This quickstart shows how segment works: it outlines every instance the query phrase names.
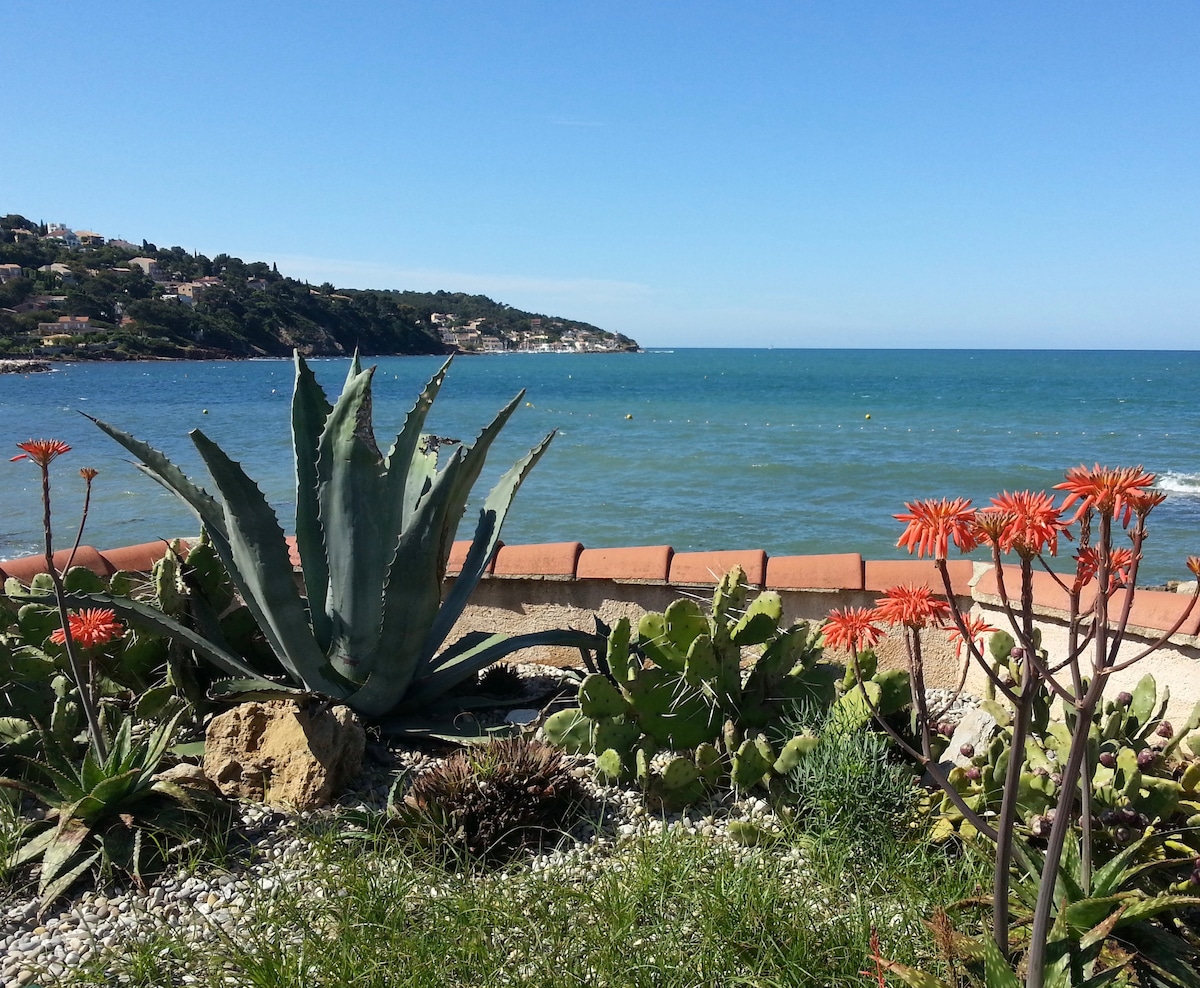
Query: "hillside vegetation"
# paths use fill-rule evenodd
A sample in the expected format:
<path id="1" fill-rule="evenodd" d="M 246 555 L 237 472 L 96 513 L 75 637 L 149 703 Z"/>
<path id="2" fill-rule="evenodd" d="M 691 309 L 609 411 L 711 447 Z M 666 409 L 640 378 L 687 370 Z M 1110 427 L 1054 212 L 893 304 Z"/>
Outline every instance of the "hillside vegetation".
<path id="1" fill-rule="evenodd" d="M 137 245 L 32 222 L 18 213 L 0 217 L 0 356 L 49 356 L 106 359 L 286 356 L 295 348 L 307 355 L 345 355 L 357 348 L 364 355 L 433 354 L 457 351 L 547 348 L 629 349 L 637 343 L 578 321 L 525 312 L 479 295 L 339 289 L 328 283 L 316 287 L 281 274 L 274 265 L 220 254 L 211 258 L 176 247 L 161 249 L 145 241 Z"/>

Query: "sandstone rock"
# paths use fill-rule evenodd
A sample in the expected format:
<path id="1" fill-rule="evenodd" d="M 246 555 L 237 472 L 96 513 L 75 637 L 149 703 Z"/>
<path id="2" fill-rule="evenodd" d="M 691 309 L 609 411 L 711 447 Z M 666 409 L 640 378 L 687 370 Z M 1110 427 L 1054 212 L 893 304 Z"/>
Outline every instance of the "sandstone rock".
<path id="1" fill-rule="evenodd" d="M 942 766 L 948 770 L 953 767 L 969 767 L 972 763 L 972 758 L 962 754 L 961 748 L 965 745 L 970 745 L 976 753 L 982 755 L 987 749 L 998 728 L 997 720 L 981 707 L 968 711 L 962 718 L 949 742 Z"/>
<path id="2" fill-rule="evenodd" d="M 325 805 L 360 769 L 365 746 L 365 731 L 349 707 L 313 703 L 304 707 L 291 700 L 244 703 L 212 719 L 206 731 L 204 772 L 224 794 L 302 810 Z"/>

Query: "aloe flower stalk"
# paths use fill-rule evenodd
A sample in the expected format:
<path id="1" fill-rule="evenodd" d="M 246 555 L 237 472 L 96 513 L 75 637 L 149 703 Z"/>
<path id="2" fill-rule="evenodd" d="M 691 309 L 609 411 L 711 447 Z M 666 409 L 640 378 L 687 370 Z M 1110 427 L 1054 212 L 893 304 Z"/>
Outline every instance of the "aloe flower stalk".
<path id="1" fill-rule="evenodd" d="M 11 458 L 11 462 L 28 459 L 39 467 L 41 473 L 45 566 L 54 588 L 62 638 L 72 678 L 78 692 L 87 727 L 89 741 L 97 757 L 102 760 L 107 757 L 106 744 L 100 724 L 91 682 L 90 667 L 80 660 L 67 604 L 67 595 L 62 578 L 53 561 L 53 540 L 49 465 L 52 461 L 72 448 L 67 443 L 54 439 L 29 440 L 16 445 L 24 452 Z M 77 549 L 86 523 L 90 501 L 91 483 L 96 471 L 86 468 L 81 473 L 87 483 L 87 494 L 75 543 Z M 75 550 L 70 554 L 73 560 Z"/>
<path id="2" fill-rule="evenodd" d="M 912 502 L 896 518 L 907 525 L 897 545 L 921 556 L 932 555 L 944 585 L 946 601 L 938 607 L 921 587 L 892 588 L 871 612 L 831 614 L 830 632 L 854 651 L 875 624 L 891 623 L 902 627 L 911 668 L 920 750 L 912 746 L 873 711 L 882 728 L 926 768 L 971 824 L 996 844 L 991 942 L 979 948 L 998 964 L 1009 963 L 1009 892 L 1014 860 L 1026 867 L 1028 854 L 1017 834 L 1017 794 L 1035 696 L 1048 692 L 1064 703 L 1074 717 L 1074 734 L 1064 762 L 1053 778 L 1059 791 L 1058 804 L 1036 820 L 1034 831 L 1048 843 L 1036 864 L 1037 888 L 1028 952 L 1023 962 L 1025 988 L 1043 988 L 1051 974 L 1048 948 L 1055 931 L 1054 909 L 1069 831 L 1078 823 L 1077 882 L 1083 896 L 1093 895 L 1112 865 L 1093 873 L 1091 854 L 1092 785 L 1095 768 L 1088 756 L 1089 731 L 1109 677 L 1141 660 L 1165 643 L 1186 621 L 1200 596 L 1198 589 L 1171 629 L 1130 658 L 1118 659 L 1132 609 L 1147 516 L 1166 496 L 1150 489 L 1156 477 L 1140 468 L 1074 467 L 1056 489 L 1067 492 L 1059 506 L 1048 492 L 1005 492 L 972 516 L 964 499 Z M 958 650 L 964 649 L 1013 708 L 1012 741 L 998 816 L 987 822 L 966 805 L 948 778 L 931 764 L 929 741 L 940 725 L 922 702 L 920 628 L 948 624 Z M 998 592 L 1016 644 L 1008 657 L 1016 675 L 987 661 L 981 647 L 981 635 L 997 630 L 961 612 L 956 604 L 946 559 L 951 543 L 968 552 L 977 544 L 990 547 Z M 1033 566 L 1036 561 L 1059 584 L 1070 600 L 1067 655 L 1052 666 L 1033 623 Z M 1079 524 L 1075 574 L 1065 580 L 1048 568 L 1043 557 L 1057 554 L 1060 534 L 1071 538 L 1069 527 Z M 1002 556 L 1010 552 L 1018 556 L 1020 583 L 1015 601 L 1006 587 Z M 1096 591 L 1090 614 L 1080 613 L 1082 588 L 1094 581 Z M 1133 548 L 1114 548 L 1114 533 L 1127 528 Z M 1188 570 L 1200 576 L 1200 558 L 1188 557 Z M 916 971 L 911 984 L 936 983 Z M 1115 761 L 1110 752 L 1098 755 L 1105 766 Z M 1116 701 L 1128 707 L 1132 696 L 1123 692 Z M 902 965 L 887 963 L 888 969 L 903 975 Z M 977 767 L 966 770 L 968 778 L 979 777 Z"/>

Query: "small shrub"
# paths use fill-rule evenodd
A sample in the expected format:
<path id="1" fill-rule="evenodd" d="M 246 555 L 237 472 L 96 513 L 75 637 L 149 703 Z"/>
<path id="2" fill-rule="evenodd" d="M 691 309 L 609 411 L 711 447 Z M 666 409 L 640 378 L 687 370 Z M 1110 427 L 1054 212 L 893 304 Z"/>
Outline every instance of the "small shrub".
<path id="1" fill-rule="evenodd" d="M 420 842 L 448 858 L 498 863 L 529 849 L 536 849 L 569 827 L 579 814 L 586 797 L 581 781 L 572 774 L 562 754 L 548 745 L 519 738 L 507 738 L 457 752 L 437 766 L 418 776 L 401 800 L 391 799 L 387 815 Z"/>
<path id="2" fill-rule="evenodd" d="M 888 738 L 864 727 L 849 728 L 810 704 L 799 708 L 783 729 L 792 733 L 815 732 L 820 740 L 784 779 L 784 798 L 794 806 L 796 823 L 807 831 L 834 831 L 855 844 L 873 843 L 901 831 L 914 809 L 921 791 L 910 767 L 894 759 L 895 750 Z"/>

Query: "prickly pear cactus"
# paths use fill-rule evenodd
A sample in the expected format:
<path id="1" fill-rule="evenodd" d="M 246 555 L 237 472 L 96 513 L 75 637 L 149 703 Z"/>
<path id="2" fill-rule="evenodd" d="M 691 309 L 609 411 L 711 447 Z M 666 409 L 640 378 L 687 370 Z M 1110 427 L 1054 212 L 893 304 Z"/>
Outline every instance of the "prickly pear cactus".
<path id="1" fill-rule="evenodd" d="M 543 733 L 550 742 L 570 752 L 594 754 L 597 775 L 605 780 L 637 781 L 650 799 L 668 807 L 686 805 L 726 780 L 741 790 L 769 785 L 773 777 L 791 770 L 816 741 L 811 737 L 792 739 L 777 752 L 766 737 L 790 706 L 801 700 L 862 710 L 869 718 L 869 707 L 853 696 L 856 683 L 841 688 L 842 668 L 823 662 L 820 633 L 803 622 L 784 627 L 780 595 L 765 591 L 751 601 L 744 571 L 736 567 L 719 582 L 707 611 L 691 598 L 674 601 L 662 613 L 646 613 L 634 629 L 628 619 L 619 620 L 608 635 L 607 675 L 594 673 L 581 682 L 577 707 L 554 713 L 544 724 Z M 902 674 L 890 673 L 866 683 L 869 697 L 892 712 L 897 697 L 908 692 Z M 659 753 L 675 753 L 665 763 Z"/>

